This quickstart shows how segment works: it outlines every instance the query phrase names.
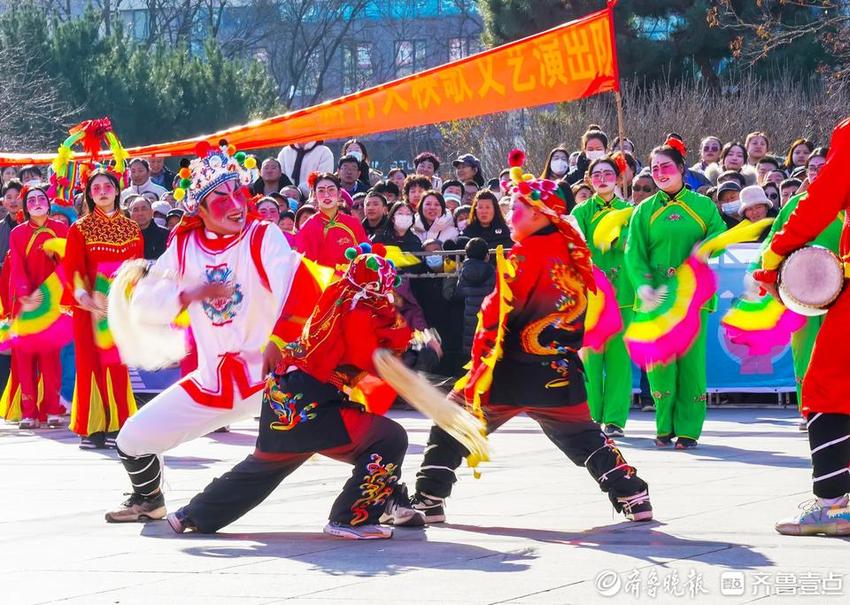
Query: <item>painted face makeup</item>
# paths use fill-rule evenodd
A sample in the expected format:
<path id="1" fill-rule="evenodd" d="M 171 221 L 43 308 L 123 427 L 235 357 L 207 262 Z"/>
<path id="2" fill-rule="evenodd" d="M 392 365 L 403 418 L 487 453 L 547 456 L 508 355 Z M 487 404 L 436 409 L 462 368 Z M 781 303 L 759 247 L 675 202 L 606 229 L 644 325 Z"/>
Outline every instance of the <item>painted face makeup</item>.
<path id="1" fill-rule="evenodd" d="M 245 224 L 247 208 L 246 200 L 241 186 L 236 181 L 228 181 L 215 189 L 204 198 L 206 208 L 202 208 L 202 215 L 206 228 L 213 232 L 221 234 L 232 234 L 240 232 Z"/>
<path id="2" fill-rule="evenodd" d="M 49 201 L 46 195 L 40 191 L 36 190 L 29 193 L 26 200 L 26 205 L 28 213 L 33 217 L 37 217 L 46 216 L 49 211 Z"/>

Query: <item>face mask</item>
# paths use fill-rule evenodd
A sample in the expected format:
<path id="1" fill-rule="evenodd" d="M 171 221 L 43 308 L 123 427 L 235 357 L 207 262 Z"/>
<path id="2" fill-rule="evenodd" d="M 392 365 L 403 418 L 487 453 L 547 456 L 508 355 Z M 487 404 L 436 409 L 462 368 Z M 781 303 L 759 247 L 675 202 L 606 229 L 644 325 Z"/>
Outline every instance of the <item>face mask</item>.
<path id="1" fill-rule="evenodd" d="M 604 157 L 605 151 L 595 150 L 597 151 L 585 151 L 585 155 L 589 161 L 593 161 L 600 158 Z"/>
<path id="2" fill-rule="evenodd" d="M 299 209 L 298 200 L 295 199 L 290 197 L 291 198 L 287 198 L 287 200 L 289 208 L 292 212 L 296 212 Z"/>
<path id="3" fill-rule="evenodd" d="M 166 228 L 167 220 L 168 219 L 164 218 L 157 217 L 153 219 L 154 223 L 160 227 Z"/>
<path id="4" fill-rule="evenodd" d="M 467 220 L 460 220 L 457 222 L 457 226 L 459 230 L 463 231 L 466 227 L 468 223 Z"/>
<path id="5" fill-rule="evenodd" d="M 350 151 L 346 154 L 356 158 L 360 163 L 363 159 L 363 155 L 361 151 L 355 151 L 357 150 L 353 151 Z"/>
<path id="6" fill-rule="evenodd" d="M 427 264 L 429 268 L 434 269 L 438 269 L 442 267 L 443 263 L 443 257 L 439 255 L 429 255 L 425 257 L 425 259 Z"/>
<path id="7" fill-rule="evenodd" d="M 550 167 L 552 172 L 559 175 L 566 173 L 569 165 L 567 161 L 562 159 L 553 159 L 550 163 Z"/>
<path id="8" fill-rule="evenodd" d="M 407 229 L 411 227 L 413 223 L 413 217 L 408 215 L 397 215 L 394 219 L 394 224 L 398 227 L 402 229 Z"/>
<path id="9" fill-rule="evenodd" d="M 737 215 L 739 211 L 741 204 L 740 200 L 736 201 L 723 203 L 721 207 L 724 214 L 731 216 Z"/>

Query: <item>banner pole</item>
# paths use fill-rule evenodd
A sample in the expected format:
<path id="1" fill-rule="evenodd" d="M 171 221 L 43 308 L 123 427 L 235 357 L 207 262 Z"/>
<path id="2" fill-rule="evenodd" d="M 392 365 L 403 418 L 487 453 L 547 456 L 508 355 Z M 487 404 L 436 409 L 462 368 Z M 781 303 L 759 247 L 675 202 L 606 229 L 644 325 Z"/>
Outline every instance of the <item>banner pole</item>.
<path id="1" fill-rule="evenodd" d="M 620 143 L 620 149 L 623 149 L 625 138 L 625 133 L 624 114 L 622 98 L 620 90 L 614 91 L 617 112 L 618 132 Z"/>

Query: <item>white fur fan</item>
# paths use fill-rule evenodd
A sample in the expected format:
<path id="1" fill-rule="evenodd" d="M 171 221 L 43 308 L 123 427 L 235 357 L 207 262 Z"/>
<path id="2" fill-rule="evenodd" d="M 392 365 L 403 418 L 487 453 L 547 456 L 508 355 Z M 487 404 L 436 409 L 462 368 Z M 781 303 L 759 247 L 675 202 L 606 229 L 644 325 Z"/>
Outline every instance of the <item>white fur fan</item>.
<path id="1" fill-rule="evenodd" d="M 176 288 L 177 284 L 166 275 L 156 275 L 150 271 L 148 262 L 143 260 L 126 261 L 119 269 L 110 287 L 108 298 L 108 318 L 109 328 L 122 360 L 128 366 L 146 370 L 156 370 L 176 364 L 187 355 L 185 331 L 169 324 L 151 323 L 143 313 L 132 309 L 131 302 L 134 289 L 141 280 L 157 280 L 170 289 Z"/>

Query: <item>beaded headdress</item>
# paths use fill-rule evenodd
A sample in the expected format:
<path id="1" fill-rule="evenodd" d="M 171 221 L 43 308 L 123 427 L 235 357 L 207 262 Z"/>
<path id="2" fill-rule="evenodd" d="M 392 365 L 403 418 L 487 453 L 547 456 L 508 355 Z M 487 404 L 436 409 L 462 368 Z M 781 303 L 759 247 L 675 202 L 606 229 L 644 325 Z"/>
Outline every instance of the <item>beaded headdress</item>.
<path id="1" fill-rule="evenodd" d="M 198 206 L 209 193 L 222 184 L 231 181 L 236 181 L 242 185 L 249 185 L 253 179 L 253 172 L 256 168 L 256 158 L 237 151 L 234 145 L 229 145 L 226 140 L 221 139 L 217 148 L 204 141 L 195 146 L 195 152 L 198 157 L 193 160 L 183 159 L 178 174 L 180 179 L 174 191 L 175 200 L 182 203 L 190 215 L 197 211 Z"/>

